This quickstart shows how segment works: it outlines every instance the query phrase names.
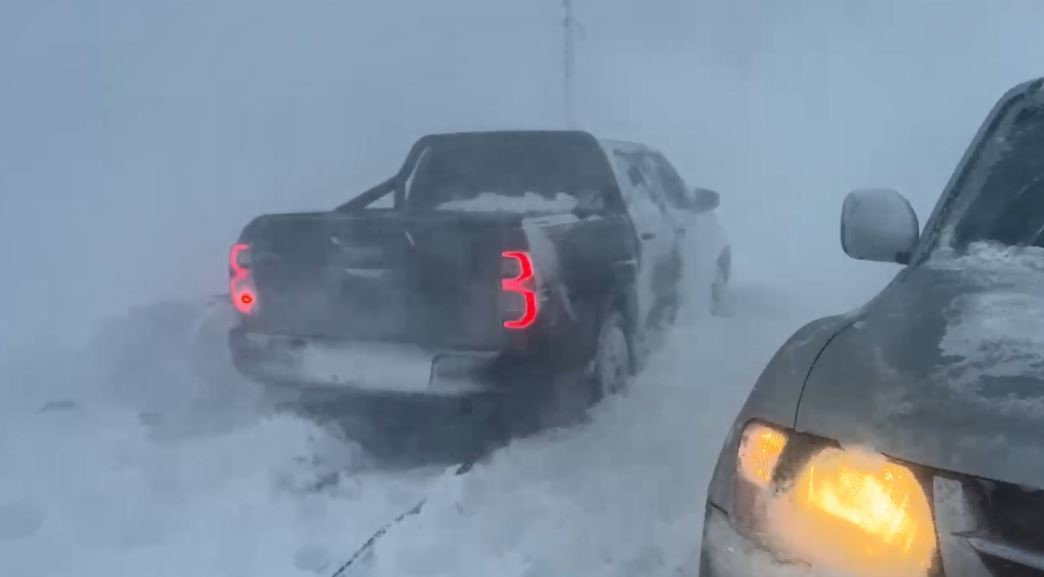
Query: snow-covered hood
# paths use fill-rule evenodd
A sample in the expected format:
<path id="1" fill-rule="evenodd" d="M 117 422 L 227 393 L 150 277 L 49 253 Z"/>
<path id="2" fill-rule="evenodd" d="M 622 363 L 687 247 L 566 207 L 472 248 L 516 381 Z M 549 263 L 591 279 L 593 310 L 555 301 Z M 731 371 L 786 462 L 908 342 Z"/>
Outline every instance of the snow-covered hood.
<path id="1" fill-rule="evenodd" d="M 960 258 L 939 259 L 909 270 L 859 315 L 858 320 L 831 340 L 810 372 L 798 411 L 797 429 L 842 441 L 868 445 L 890 456 L 935 467 L 1044 489 L 1044 250 L 979 247 Z"/>

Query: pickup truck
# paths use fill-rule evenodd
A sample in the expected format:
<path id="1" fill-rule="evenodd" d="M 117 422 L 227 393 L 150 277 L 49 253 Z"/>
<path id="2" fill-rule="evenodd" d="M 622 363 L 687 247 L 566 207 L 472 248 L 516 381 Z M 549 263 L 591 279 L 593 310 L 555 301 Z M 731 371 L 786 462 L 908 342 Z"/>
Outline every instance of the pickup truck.
<path id="1" fill-rule="evenodd" d="M 427 135 L 416 142 L 396 175 L 329 212 L 260 215 L 247 225 L 230 252 L 230 297 L 240 319 L 228 335 L 234 366 L 250 379 L 306 395 L 364 398 L 462 398 L 532 392 L 552 386 L 583 386 L 593 399 L 621 390 L 640 366 L 653 334 L 672 323 L 681 299 L 682 262 L 710 262 L 704 294 L 719 297 L 729 275 L 729 252 L 713 212 L 720 198 L 710 189 L 690 189 L 662 154 L 644 145 L 603 141 L 581 131 L 501 131 Z M 690 222 L 700 222 L 715 243 L 700 243 L 705 259 L 683 259 L 682 242 Z M 558 379 L 567 373 L 581 378 Z"/>

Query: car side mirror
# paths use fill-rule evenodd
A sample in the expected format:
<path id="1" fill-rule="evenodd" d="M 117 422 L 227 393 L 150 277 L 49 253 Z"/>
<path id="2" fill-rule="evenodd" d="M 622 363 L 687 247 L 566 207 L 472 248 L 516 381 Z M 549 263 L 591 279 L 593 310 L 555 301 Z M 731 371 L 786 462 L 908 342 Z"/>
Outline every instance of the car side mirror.
<path id="1" fill-rule="evenodd" d="M 919 226 L 916 214 L 909 202 L 902 194 L 890 189 L 863 189 L 850 192 L 846 197 L 842 208 L 841 227 L 841 241 L 844 252 L 853 259 L 908 264 L 919 238 Z"/>
<path id="2" fill-rule="evenodd" d="M 720 204 L 720 195 L 715 191 L 710 189 L 697 187 L 693 189 L 691 195 L 689 203 L 689 207 L 692 212 L 699 213 L 709 212 L 715 210 Z"/>

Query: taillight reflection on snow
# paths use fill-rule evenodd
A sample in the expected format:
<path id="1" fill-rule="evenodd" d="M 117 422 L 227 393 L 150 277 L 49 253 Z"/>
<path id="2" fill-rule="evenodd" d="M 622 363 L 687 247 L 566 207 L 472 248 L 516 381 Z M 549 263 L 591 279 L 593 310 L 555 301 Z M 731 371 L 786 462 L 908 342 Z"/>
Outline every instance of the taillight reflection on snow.
<path id="1" fill-rule="evenodd" d="M 520 296 L 524 307 L 521 313 L 517 318 L 504 321 L 503 326 L 509 329 L 523 329 L 532 325 L 536 320 L 538 313 L 538 307 L 535 289 L 533 264 L 529 253 L 524 251 L 506 251 L 502 253 L 505 269 L 513 263 L 517 266 L 517 276 L 501 279 L 501 290 L 507 293 L 514 293 Z"/>
<path id="2" fill-rule="evenodd" d="M 230 298 L 234 307 L 241 313 L 245 315 L 253 314 L 257 306 L 257 297 L 250 271 L 250 245 L 242 243 L 234 244 L 230 252 Z"/>

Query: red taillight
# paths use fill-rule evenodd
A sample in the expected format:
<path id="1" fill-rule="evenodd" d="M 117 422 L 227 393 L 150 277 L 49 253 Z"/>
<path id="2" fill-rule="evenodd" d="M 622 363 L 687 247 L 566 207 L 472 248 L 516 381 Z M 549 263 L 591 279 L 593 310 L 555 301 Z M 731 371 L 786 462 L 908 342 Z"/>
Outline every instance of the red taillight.
<path id="1" fill-rule="evenodd" d="M 528 252 L 520 251 L 506 251 L 501 254 L 503 258 L 517 263 L 519 268 L 518 276 L 501 280 L 502 291 L 515 293 L 522 297 L 524 305 L 524 310 L 519 318 L 504 321 L 503 326 L 509 329 L 525 329 L 534 323 L 538 314 L 538 307 L 534 283 L 534 272 L 532 260 Z"/>
<path id="2" fill-rule="evenodd" d="M 242 243 L 234 244 L 230 252 L 230 298 L 235 308 L 241 313 L 245 315 L 253 314 L 257 305 L 257 297 L 249 269 L 249 257 L 250 245 Z"/>

